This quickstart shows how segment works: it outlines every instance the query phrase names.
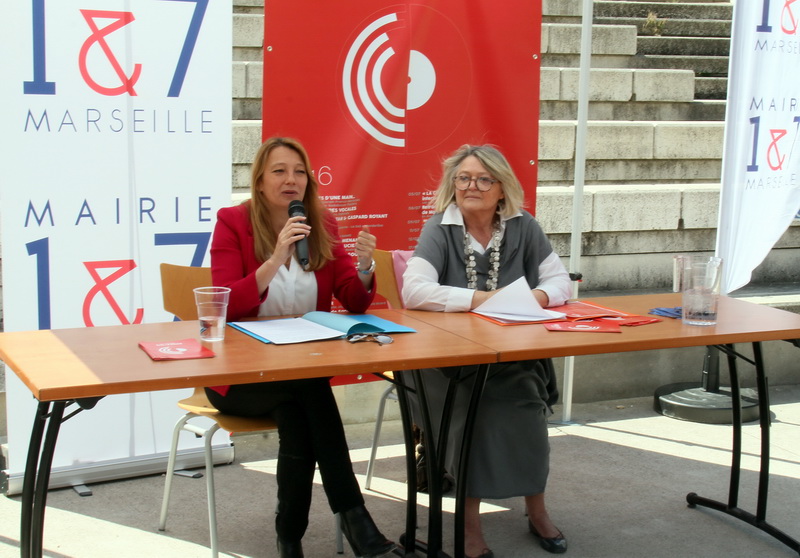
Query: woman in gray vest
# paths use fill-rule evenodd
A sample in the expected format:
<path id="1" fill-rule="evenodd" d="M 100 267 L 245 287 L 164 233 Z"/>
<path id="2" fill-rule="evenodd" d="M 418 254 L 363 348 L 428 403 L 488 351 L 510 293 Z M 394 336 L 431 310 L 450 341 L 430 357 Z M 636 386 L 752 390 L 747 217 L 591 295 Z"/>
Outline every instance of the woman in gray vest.
<path id="1" fill-rule="evenodd" d="M 463 312 L 476 308 L 505 286 L 524 276 L 541 307 L 561 305 L 570 297 L 572 289 L 569 275 L 534 217 L 523 209 L 524 195 L 522 188 L 505 157 L 495 147 L 464 145 L 444 162 L 442 178 L 433 201 L 435 213 L 426 223 L 404 276 L 402 295 L 407 308 L 432 311 Z M 544 549 L 554 553 L 566 552 L 567 544 L 562 532 L 552 523 L 545 506 L 544 492 L 549 469 L 548 414 L 558 395 L 551 363 L 547 361 L 523 361 L 492 366 L 486 385 L 475 425 L 468 478 L 455 481 L 466 482 L 465 549 L 467 557 L 494 558 L 481 529 L 479 510 L 482 498 L 501 499 L 523 495 L 528 515 L 528 528 Z M 447 449 L 448 471 L 457 472 L 460 436 L 472 387 L 470 381 L 461 381 L 458 388 Z M 423 374 L 433 417 L 439 416 L 449 378 L 458 372 L 468 378 L 468 371 L 458 368 Z"/>

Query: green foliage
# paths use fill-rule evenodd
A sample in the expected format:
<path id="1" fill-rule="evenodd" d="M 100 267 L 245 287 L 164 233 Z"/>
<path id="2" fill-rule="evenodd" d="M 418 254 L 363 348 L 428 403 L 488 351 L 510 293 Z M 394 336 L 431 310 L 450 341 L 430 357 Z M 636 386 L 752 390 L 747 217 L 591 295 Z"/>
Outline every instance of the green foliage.
<path id="1" fill-rule="evenodd" d="M 661 36 L 667 19 L 659 19 L 655 12 L 650 11 L 642 27 L 642 32 L 648 34 L 656 36 Z"/>

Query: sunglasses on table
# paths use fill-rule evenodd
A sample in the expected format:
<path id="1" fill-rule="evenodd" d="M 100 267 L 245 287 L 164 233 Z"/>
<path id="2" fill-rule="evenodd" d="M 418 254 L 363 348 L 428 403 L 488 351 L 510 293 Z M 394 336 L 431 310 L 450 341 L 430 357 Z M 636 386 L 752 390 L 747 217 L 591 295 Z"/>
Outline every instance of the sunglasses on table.
<path id="1" fill-rule="evenodd" d="M 378 333 L 355 333 L 347 336 L 347 340 L 351 343 L 355 343 L 365 341 L 373 341 L 381 345 L 393 343 L 393 338 L 389 335 Z"/>

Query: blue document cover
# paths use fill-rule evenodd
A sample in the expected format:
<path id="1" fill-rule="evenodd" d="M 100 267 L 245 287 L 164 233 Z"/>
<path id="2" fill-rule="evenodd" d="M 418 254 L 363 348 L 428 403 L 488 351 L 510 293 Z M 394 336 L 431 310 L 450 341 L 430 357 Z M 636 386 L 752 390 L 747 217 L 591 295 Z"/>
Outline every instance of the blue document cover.
<path id="1" fill-rule="evenodd" d="M 317 311 L 313 311 L 297 318 L 287 318 L 259 321 L 231 322 L 227 324 L 265 343 L 285 344 L 327 339 L 343 338 L 349 335 L 357 333 L 414 333 L 414 329 L 378 317 L 370 314 L 342 314 Z"/>

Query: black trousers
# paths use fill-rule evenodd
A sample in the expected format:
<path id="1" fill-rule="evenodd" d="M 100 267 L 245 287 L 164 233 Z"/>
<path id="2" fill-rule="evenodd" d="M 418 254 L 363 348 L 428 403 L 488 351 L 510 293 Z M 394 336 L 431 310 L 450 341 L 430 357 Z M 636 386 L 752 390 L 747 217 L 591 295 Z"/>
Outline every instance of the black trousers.
<path id="1" fill-rule="evenodd" d="M 318 463 L 328 503 L 334 514 L 365 504 L 354 474 L 342 422 L 328 378 L 313 379 L 238 385 L 231 386 L 225 397 L 207 387 L 206 392 L 211 403 L 223 413 L 241 416 L 271 416 L 278 426 L 279 448 L 277 472 L 278 498 L 278 513 L 276 519 L 276 530 L 279 537 L 286 541 L 299 541 L 307 529 L 315 468 Z"/>

